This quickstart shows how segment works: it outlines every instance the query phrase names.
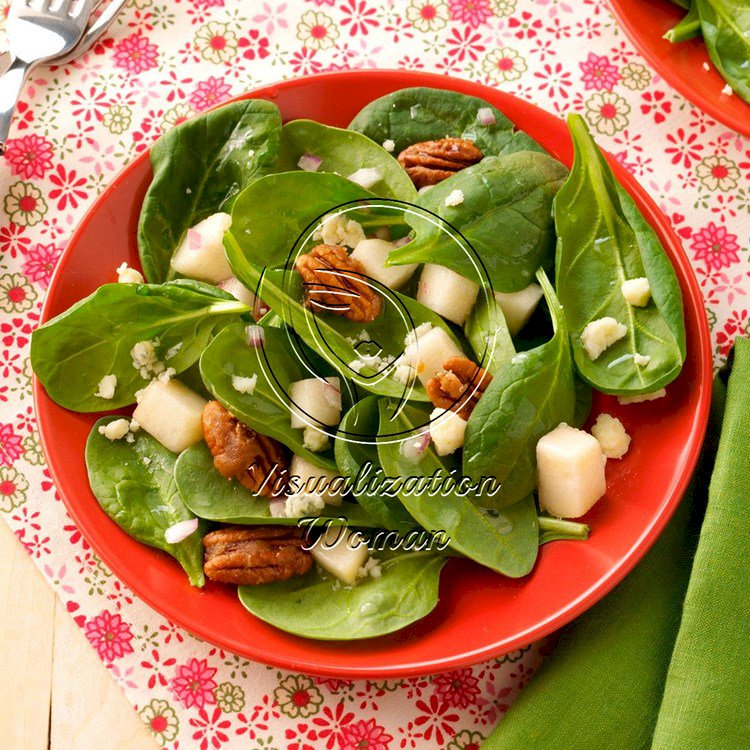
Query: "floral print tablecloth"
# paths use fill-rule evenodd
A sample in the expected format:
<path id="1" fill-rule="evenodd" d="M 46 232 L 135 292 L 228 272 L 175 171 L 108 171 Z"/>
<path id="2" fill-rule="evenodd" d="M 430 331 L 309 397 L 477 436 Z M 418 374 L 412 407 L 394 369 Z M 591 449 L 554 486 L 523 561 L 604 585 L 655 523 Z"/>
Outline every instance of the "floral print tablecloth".
<path id="1" fill-rule="evenodd" d="M 675 227 L 693 264 L 707 302 L 717 363 L 724 359 L 734 337 L 750 330 L 750 144 L 691 105 L 655 75 L 617 27 L 605 3 L 592 0 L 132 0 L 108 34 L 88 55 L 60 69 L 38 68 L 23 93 L 0 176 L 0 511 L 160 744 L 168 748 L 257 748 L 389 750 L 393 748 L 475 748 L 498 720 L 544 654 L 540 645 L 495 661 L 427 678 L 378 682 L 319 679 L 263 667 L 203 643 L 154 613 L 111 575 L 69 519 L 51 481 L 38 443 L 31 397 L 28 346 L 50 276 L 70 234 L 89 205 L 120 168 L 170 126 L 224 98 L 277 79 L 345 68 L 382 67 L 435 71 L 497 86 L 559 113 L 582 112 L 600 142 L 648 189 Z"/>

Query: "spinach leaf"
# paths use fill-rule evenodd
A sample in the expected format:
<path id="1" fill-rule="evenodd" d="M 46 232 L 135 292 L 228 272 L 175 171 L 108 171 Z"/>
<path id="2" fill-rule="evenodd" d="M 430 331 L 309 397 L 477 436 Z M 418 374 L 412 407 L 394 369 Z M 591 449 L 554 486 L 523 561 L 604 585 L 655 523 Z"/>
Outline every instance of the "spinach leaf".
<path id="1" fill-rule="evenodd" d="M 175 524 L 195 518 L 183 502 L 174 480 L 175 455 L 165 448 L 155 439 L 143 431 L 136 432 L 131 444 L 124 439 L 112 441 L 99 433 L 99 427 L 121 418 L 115 415 L 98 420 L 93 427 L 86 444 L 86 463 L 90 486 L 104 512 L 130 536 L 140 542 L 164 551 L 174 557 L 186 571 L 192 585 L 202 587 L 204 583 L 202 538 L 206 532 L 205 524 L 201 522 L 195 532 L 178 544 L 168 544 L 165 538 L 165 531 Z"/>
<path id="2" fill-rule="evenodd" d="M 494 289 L 503 292 L 517 292 L 530 285 L 537 267 L 551 267 L 554 255 L 555 237 L 552 210 L 553 197 L 567 176 L 566 167 L 544 153 L 525 151 L 504 156 L 487 158 L 441 182 L 418 198 L 418 205 L 440 216 L 464 237 L 478 256 Z M 438 223 L 415 213 L 409 213 L 405 217 L 416 233 L 414 240 L 390 253 L 387 265 L 428 262 L 443 265 L 472 280 L 477 280 L 476 258 L 470 254 Z M 445 206 L 445 200 L 456 189 L 463 194 L 463 201 L 457 206 Z"/>
<path id="3" fill-rule="evenodd" d="M 216 330 L 241 314 L 249 312 L 250 308 L 213 286 L 192 282 L 172 282 L 161 285 L 113 284 L 105 285 L 35 331 L 32 336 L 31 359 L 34 371 L 51 398 L 58 404 L 74 411 L 93 412 L 117 408 L 133 403 L 135 392 L 145 386 L 150 378 L 144 379 L 134 365 L 130 352 L 137 342 L 158 340 L 157 353 L 166 366 L 181 372 L 196 362 Z M 110 373 L 118 377 L 114 397 L 106 399 L 96 396 L 100 381 Z"/>
<path id="4" fill-rule="evenodd" d="M 569 178 L 555 198 L 554 209 L 557 232 L 556 287 L 570 332 L 575 363 L 582 377 L 598 390 L 612 394 L 636 394 L 657 391 L 679 375 L 685 356 L 685 332 L 680 288 L 673 269 L 654 231 L 643 217 L 626 191 L 617 183 L 609 166 L 588 132 L 581 116 L 571 115 L 568 120 L 575 149 L 575 161 Z M 588 323 L 609 315 L 627 327 L 627 335 L 594 361 L 586 355 L 581 342 L 581 334 Z M 653 298 L 646 307 L 636 307 L 627 303 L 621 292 L 621 285 L 625 280 L 646 276 L 649 280 Z M 647 367 L 636 365 L 634 357 L 637 353 L 651 358 Z"/>
<path id="5" fill-rule="evenodd" d="M 175 482 L 186 507 L 197 516 L 208 521 L 244 525 L 295 525 L 299 519 L 273 517 L 270 512 L 268 499 L 254 494 L 237 482 L 225 479 L 214 468 L 212 456 L 207 446 L 202 442 L 188 448 L 178 456 L 174 469 Z M 344 518 L 346 525 L 360 527 L 380 527 L 361 507 L 351 502 L 345 502 L 338 506 L 326 505 L 321 514 L 321 518 L 330 518 L 332 525 L 341 525 L 339 518 Z"/>
<path id="6" fill-rule="evenodd" d="M 384 149 L 360 133 L 328 126 L 309 120 L 294 120 L 284 125 L 281 138 L 281 148 L 278 167 L 279 171 L 292 171 L 298 169 L 298 162 L 303 155 L 312 154 L 321 159 L 320 171 L 337 174 L 346 177 L 363 168 L 375 168 L 382 174 L 382 179 L 372 187 L 371 192 L 377 196 L 412 201 L 416 198 L 416 190 L 410 178 L 395 158 Z"/>
<path id="7" fill-rule="evenodd" d="M 349 129 L 362 133 L 381 145 L 387 140 L 394 140 L 394 153 L 398 154 L 406 147 L 416 143 L 448 137 L 458 137 L 472 140 L 485 156 L 509 153 L 520 150 L 544 150 L 524 133 L 514 133 L 513 124 L 502 112 L 481 99 L 449 90 L 421 87 L 399 90 L 375 100 L 363 108 L 349 125 Z M 479 110 L 488 110 L 494 117 L 494 123 L 483 125 L 480 121 Z"/>
<path id="8" fill-rule="evenodd" d="M 690 6 L 686 15 L 673 28 L 666 32 L 664 38 L 673 43 L 681 42 L 701 35 L 701 26 L 700 17 L 697 4 L 693 2 Z"/>
<path id="9" fill-rule="evenodd" d="M 493 296 L 481 293 L 472 309 L 464 326 L 464 332 L 477 357 L 477 362 L 485 369 L 495 376 L 516 354 L 515 349 L 503 312 Z"/>
<path id="10" fill-rule="evenodd" d="M 397 631 L 426 616 L 437 605 L 439 577 L 446 558 L 431 553 L 414 552 L 387 556 L 381 563 L 382 574 L 380 578 L 369 577 L 351 587 L 344 586 L 334 578 L 318 571 L 316 567 L 304 576 L 261 586 L 243 586 L 238 589 L 240 601 L 252 614 L 282 630 L 304 637 L 322 640 L 354 640 L 373 637 Z"/>
<path id="11" fill-rule="evenodd" d="M 489 500 L 493 507 L 502 508 L 520 502 L 533 491 L 536 485 L 536 445 L 539 439 L 562 422 L 571 423 L 574 419 L 576 395 L 568 331 L 561 307 L 545 274 L 540 270 L 536 276 L 543 289 L 552 317 L 554 332 L 552 339 L 539 347 L 519 354 L 495 377 L 478 402 L 468 421 L 463 454 L 463 470 L 466 475 L 478 479 L 483 476 L 494 476 L 502 485 L 495 497 L 477 499 L 482 505 Z"/>
<path id="12" fill-rule="evenodd" d="M 499 511 L 480 507 L 474 503 L 487 504 L 491 502 L 488 498 L 468 497 L 455 492 L 442 491 L 438 497 L 406 491 L 399 493 L 399 498 L 411 515 L 427 530 L 432 532 L 443 531 L 448 541 L 449 547 L 484 566 L 509 577 L 520 577 L 527 574 L 533 567 L 538 552 L 538 526 L 534 499 L 530 494 L 512 506 Z M 437 471 L 440 477 L 448 477 L 451 470 L 456 468 L 451 458 L 440 458 L 430 446 L 416 462 L 405 457 L 401 450 L 402 441 L 397 442 L 390 440 L 377 443 L 380 462 L 388 477 L 430 477 Z M 407 406 L 395 417 L 391 417 L 391 411 L 382 400 L 380 406 L 380 433 L 411 432 L 412 436 L 404 440 L 415 440 L 415 428 L 428 422 L 430 408 Z"/>
<path id="13" fill-rule="evenodd" d="M 694 0 L 700 19 L 702 32 L 710 58 L 723 77 L 742 99 L 750 103 L 750 4 L 745 0 Z"/>
<path id="14" fill-rule="evenodd" d="M 384 305 L 380 314 L 371 324 L 358 323 L 327 313 L 312 313 L 302 302 L 303 293 L 299 274 L 293 271 L 261 269 L 247 260 L 232 234 L 224 237 L 228 259 L 235 275 L 258 296 L 314 351 L 319 352 L 336 371 L 353 384 L 373 393 L 399 398 L 407 396 L 410 400 L 429 401 L 421 383 L 406 387 L 392 377 L 392 368 L 378 369 L 366 364 L 356 371 L 350 365 L 355 362 L 360 362 L 358 337 L 365 331 L 382 357 L 399 357 L 403 352 L 405 335 L 424 322 L 442 328 L 460 346 L 459 340 L 441 317 L 410 297 L 382 288 Z"/>
<path id="15" fill-rule="evenodd" d="M 590 529 L 588 525 L 577 522 L 541 515 L 538 517 L 540 537 L 539 541 L 540 545 L 559 540 L 587 540 Z"/>
<path id="16" fill-rule="evenodd" d="M 156 284 L 172 277 L 170 261 L 187 230 L 213 213 L 229 210 L 237 194 L 255 179 L 274 170 L 277 161 L 281 126 L 280 114 L 275 104 L 264 100 L 249 99 L 232 103 L 198 116 L 177 126 L 160 137 L 152 147 L 150 154 L 153 171 L 153 179 L 144 199 L 138 227 L 138 244 L 142 267 L 147 280 Z"/>
<path id="17" fill-rule="evenodd" d="M 232 224 L 225 238 L 225 247 L 230 236 L 249 261 L 257 265 L 269 267 L 284 266 L 291 259 L 295 243 L 312 222 L 345 203 L 360 200 L 377 200 L 373 194 L 356 184 L 336 174 L 299 171 L 269 175 L 253 183 L 239 195 L 232 208 Z"/>
<path id="18" fill-rule="evenodd" d="M 380 465 L 375 437 L 379 429 L 379 418 L 378 399 L 374 396 L 369 396 L 354 404 L 346 413 L 339 426 L 339 434 L 334 444 L 336 462 L 342 475 L 355 479 L 368 464 L 372 467 L 366 481 L 382 481 L 385 475 Z M 386 529 L 404 532 L 418 525 L 396 498 L 366 488 L 355 494 L 358 503 L 377 521 L 379 526 Z"/>
<path id="19" fill-rule="evenodd" d="M 571 425 L 581 429 L 588 419 L 592 408 L 593 396 L 593 390 L 589 384 L 584 381 L 576 374 L 574 378 L 575 400 L 574 416 Z"/>
<path id="20" fill-rule="evenodd" d="M 291 413 L 288 398 L 291 383 L 312 376 L 291 349 L 289 339 L 284 329 L 263 327 L 265 343 L 256 349 L 247 344 L 244 325 L 238 323 L 227 327 L 207 346 L 200 359 L 200 370 L 204 383 L 214 397 L 238 419 L 256 431 L 280 441 L 296 454 L 318 466 L 336 469 L 331 448 L 317 454 L 304 447 L 303 428 L 291 428 Z M 252 393 L 241 393 L 233 387 L 233 377 L 254 377 L 258 377 Z"/>

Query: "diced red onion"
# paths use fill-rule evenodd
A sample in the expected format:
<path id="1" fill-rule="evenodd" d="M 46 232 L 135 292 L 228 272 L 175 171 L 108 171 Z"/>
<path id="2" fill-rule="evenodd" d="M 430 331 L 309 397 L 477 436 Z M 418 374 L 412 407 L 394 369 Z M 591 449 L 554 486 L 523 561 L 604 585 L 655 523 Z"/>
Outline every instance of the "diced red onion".
<path id="1" fill-rule="evenodd" d="M 183 541 L 197 531 L 199 522 L 197 518 L 192 519 L 176 523 L 165 530 L 165 541 L 169 544 L 177 544 Z"/>
<path id="2" fill-rule="evenodd" d="M 401 454 L 408 460 L 413 461 L 419 461 L 422 457 L 430 442 L 430 431 L 426 431 L 419 436 L 406 438 L 402 443 L 400 449 Z"/>
<path id="3" fill-rule="evenodd" d="M 315 172 L 319 169 L 322 163 L 322 159 L 314 154 L 306 153 L 299 158 L 297 166 L 304 171 Z"/>
<path id="4" fill-rule="evenodd" d="M 407 236 L 401 238 L 393 242 L 394 248 L 398 248 L 403 246 L 411 242 L 413 238 L 407 235 Z"/>
<path id="5" fill-rule="evenodd" d="M 486 126 L 490 125 L 495 124 L 496 118 L 491 108 L 487 107 L 482 107 L 477 112 L 477 119 L 481 125 Z"/>
<path id="6" fill-rule="evenodd" d="M 248 325 L 245 330 L 246 340 L 247 344 L 253 348 L 259 348 L 263 346 L 265 342 L 265 332 L 263 326 L 253 325 Z"/>

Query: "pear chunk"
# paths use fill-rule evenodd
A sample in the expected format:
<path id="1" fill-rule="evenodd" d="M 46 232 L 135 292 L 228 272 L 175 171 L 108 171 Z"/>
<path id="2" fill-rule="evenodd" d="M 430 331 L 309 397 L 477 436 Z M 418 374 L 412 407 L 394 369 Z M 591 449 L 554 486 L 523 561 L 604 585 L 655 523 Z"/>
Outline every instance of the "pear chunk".
<path id="1" fill-rule="evenodd" d="M 360 569 L 364 567 L 369 557 L 369 550 L 362 535 L 357 532 L 343 528 L 329 527 L 311 548 L 312 557 L 318 565 L 346 585 L 351 585 L 357 580 Z"/>
<path id="2" fill-rule="evenodd" d="M 524 289 L 513 293 L 494 292 L 494 296 L 505 318 L 507 326 L 511 336 L 515 336 L 526 324 L 536 309 L 543 295 L 542 287 L 537 284 L 533 283 Z"/>
<path id="3" fill-rule="evenodd" d="M 288 475 L 295 478 L 293 487 L 295 491 L 288 499 L 300 496 L 316 497 L 321 499 L 325 504 L 337 506 L 341 504 L 343 499 L 344 481 L 342 477 L 335 472 L 315 465 L 303 458 L 295 454 L 292 458 Z M 287 508 L 292 507 L 287 499 Z"/>
<path id="4" fill-rule="evenodd" d="M 224 235 L 231 225 L 231 215 L 220 212 L 208 217 L 188 230 L 171 261 L 173 270 L 186 277 L 217 284 L 233 276 L 232 270 L 227 260 L 223 244 Z"/>
<path id="5" fill-rule="evenodd" d="M 464 356 L 462 351 L 443 329 L 430 327 L 430 324 L 424 324 L 407 336 L 403 356 L 405 364 L 411 366 L 424 386 L 436 373 L 444 371 L 444 363 L 450 358 Z"/>
<path id="6" fill-rule="evenodd" d="M 562 423 L 538 441 L 536 449 L 538 473 L 539 504 L 541 509 L 561 518 L 577 518 L 584 515 L 606 493 L 605 465 L 606 459 L 599 441 L 588 433 Z"/>
<path id="7" fill-rule="evenodd" d="M 391 289 L 398 289 L 406 283 L 417 268 L 417 264 L 411 264 L 389 267 L 385 265 L 389 254 L 394 248 L 393 243 L 383 239 L 372 238 L 363 240 L 359 242 L 350 257 L 360 262 L 367 275 Z"/>
<path id="8" fill-rule="evenodd" d="M 317 378 L 310 378 L 291 383 L 290 389 L 291 407 L 291 428 L 305 428 L 316 422 L 329 426 L 335 426 L 340 422 L 342 405 L 339 377 L 329 377 L 324 380 Z"/>
<path id="9" fill-rule="evenodd" d="M 425 264 L 420 279 L 417 292 L 417 301 L 452 322 L 461 325 L 465 322 L 476 300 L 479 290 L 479 285 L 448 268 L 434 264 Z"/>

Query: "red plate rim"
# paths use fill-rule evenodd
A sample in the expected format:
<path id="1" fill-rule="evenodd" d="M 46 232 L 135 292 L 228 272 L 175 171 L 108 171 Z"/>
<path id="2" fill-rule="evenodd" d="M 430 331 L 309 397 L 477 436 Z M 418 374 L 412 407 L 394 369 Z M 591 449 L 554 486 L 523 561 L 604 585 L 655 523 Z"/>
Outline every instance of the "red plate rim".
<path id="1" fill-rule="evenodd" d="M 693 420 L 693 432 L 684 464 L 690 468 L 672 483 L 671 490 L 637 541 L 602 578 L 576 598 L 534 626 L 516 634 L 514 638 L 492 643 L 454 657 L 438 657 L 383 666 L 354 666 L 343 668 L 322 663 L 314 654 L 308 659 L 289 657 L 282 654 L 271 654 L 248 643 L 226 637 L 219 639 L 212 630 L 195 621 L 185 626 L 179 606 L 170 606 L 142 587 L 125 562 L 99 552 L 107 547 L 105 530 L 83 522 L 75 504 L 60 492 L 67 510 L 90 544 L 116 576 L 157 612 L 207 642 L 254 660 L 282 668 L 325 676 L 357 678 L 390 678 L 423 675 L 471 665 L 521 648 L 555 631 L 582 613 L 617 585 L 643 556 L 662 531 L 684 494 L 699 456 L 708 420 L 711 393 L 712 359 L 710 332 L 699 285 L 679 240 L 667 219 L 636 180 L 608 155 L 619 182 L 648 209 L 650 223 L 670 249 L 670 259 L 679 272 L 685 304 L 695 310 L 698 335 L 688 345 L 697 351 L 699 364 L 698 401 Z M 370 77 L 395 78 L 401 85 L 394 87 L 427 86 L 456 90 L 485 99 L 490 90 L 493 98 L 519 101 L 518 97 L 475 83 L 436 74 L 386 69 L 331 72 L 272 83 L 215 105 L 246 98 L 275 98 L 279 89 L 304 85 L 310 79 L 360 78 L 364 86 Z M 43 304 L 40 324 L 48 321 L 57 286 L 61 285 L 74 248 L 89 221 L 135 167 L 148 157 L 150 151 L 146 150 L 123 168 L 87 211 L 64 250 L 52 278 Z M 49 456 L 53 439 L 47 410 L 39 408 L 42 399 L 47 398 L 43 388 L 34 375 L 33 394 L 44 454 Z M 560 120 L 534 105 L 521 101 L 524 107 L 528 107 L 550 122 Z M 51 476 L 57 487 L 62 484 L 57 470 L 50 465 Z"/>

